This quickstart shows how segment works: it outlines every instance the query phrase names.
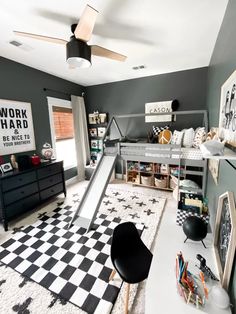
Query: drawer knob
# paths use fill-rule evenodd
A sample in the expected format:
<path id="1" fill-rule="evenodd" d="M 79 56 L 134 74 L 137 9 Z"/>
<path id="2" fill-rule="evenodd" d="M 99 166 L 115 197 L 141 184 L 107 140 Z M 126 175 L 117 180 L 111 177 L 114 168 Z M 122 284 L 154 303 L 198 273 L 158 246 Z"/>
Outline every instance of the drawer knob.
<path id="1" fill-rule="evenodd" d="M 24 194 L 24 191 L 21 191 L 21 194 Z"/>
<path id="2" fill-rule="evenodd" d="M 22 178 L 17 179 L 20 181 L 22 181 Z"/>
<path id="3" fill-rule="evenodd" d="M 51 192 L 54 192 L 54 189 L 51 189 Z"/>

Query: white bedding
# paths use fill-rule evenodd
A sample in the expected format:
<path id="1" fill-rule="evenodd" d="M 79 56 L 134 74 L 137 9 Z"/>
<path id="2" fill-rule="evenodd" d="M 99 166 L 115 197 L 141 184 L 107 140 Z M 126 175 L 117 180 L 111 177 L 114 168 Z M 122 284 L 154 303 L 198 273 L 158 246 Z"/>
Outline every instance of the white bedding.
<path id="1" fill-rule="evenodd" d="M 203 158 L 203 156 L 201 150 L 197 148 L 192 148 L 182 147 L 181 150 L 182 154 L 181 158 L 184 159 L 202 160 Z M 179 155 L 175 155 L 173 154 L 175 150 L 174 148 L 172 151 L 172 157 L 169 153 L 169 150 L 163 148 L 163 154 L 152 152 L 150 152 L 148 151 L 155 150 L 155 148 L 146 148 L 145 156 L 159 157 L 168 158 L 179 158 Z M 165 152 L 166 150 L 166 154 Z"/>
<path id="2" fill-rule="evenodd" d="M 174 155 L 175 149 L 172 149 L 172 154 L 171 156 L 169 148 L 165 148 L 164 146 L 163 148 L 157 147 L 159 148 L 153 147 L 148 147 L 138 146 L 138 145 L 134 147 L 129 146 L 122 148 L 121 149 L 121 153 L 124 155 L 130 155 L 135 156 L 133 155 L 142 156 L 158 157 L 167 158 L 179 158 L 178 154 Z M 181 158 L 184 159 L 201 160 L 204 158 L 200 149 L 191 147 L 192 148 L 185 147 L 181 147 L 181 151 L 182 153 Z M 179 152 L 179 147 L 175 150 Z M 160 154 L 160 150 L 164 153 Z M 159 152 L 156 152 L 157 149 Z"/>
<path id="3" fill-rule="evenodd" d="M 197 148 L 191 148 L 183 147 L 181 148 L 182 154 L 182 158 L 185 159 L 189 159 L 202 160 L 203 158 L 203 156 L 201 150 Z"/>
<path id="4" fill-rule="evenodd" d="M 133 147 L 126 147 L 125 149 L 125 153 L 124 151 L 122 152 L 126 155 L 137 155 L 153 157 L 172 158 L 179 158 L 179 154 L 174 154 L 175 149 L 172 149 L 172 155 L 170 154 L 170 150 L 163 147 L 163 149 L 161 148 L 162 152 L 164 153 L 157 153 L 155 152 L 156 148 L 154 147 L 146 147 L 145 149 L 141 148 L 140 149 L 140 153 L 138 152 L 137 145 L 135 148 L 135 153 L 132 148 Z M 184 159 L 189 159 L 202 160 L 203 158 L 201 150 L 197 148 L 191 147 L 181 147 L 181 151 L 182 153 L 181 158 Z M 179 148 L 175 150 L 179 152 Z M 158 149 L 160 152 L 160 147 Z"/>

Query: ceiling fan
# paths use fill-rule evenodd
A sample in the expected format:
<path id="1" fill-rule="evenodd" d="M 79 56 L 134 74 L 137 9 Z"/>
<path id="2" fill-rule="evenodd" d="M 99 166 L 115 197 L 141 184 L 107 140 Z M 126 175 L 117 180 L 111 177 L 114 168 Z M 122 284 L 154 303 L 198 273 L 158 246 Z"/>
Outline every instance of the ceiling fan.
<path id="1" fill-rule="evenodd" d="M 118 61 L 125 61 L 127 57 L 123 55 L 97 45 L 88 45 L 87 43 L 91 38 L 98 11 L 91 6 L 87 5 L 84 10 L 79 20 L 78 24 L 71 24 L 71 30 L 73 34 L 68 41 L 58 38 L 51 37 L 29 33 L 18 31 L 13 31 L 17 35 L 42 40 L 54 43 L 66 45 L 66 49 L 67 61 L 70 67 L 73 68 L 79 67 L 82 68 L 91 67 L 91 55 L 108 58 Z"/>

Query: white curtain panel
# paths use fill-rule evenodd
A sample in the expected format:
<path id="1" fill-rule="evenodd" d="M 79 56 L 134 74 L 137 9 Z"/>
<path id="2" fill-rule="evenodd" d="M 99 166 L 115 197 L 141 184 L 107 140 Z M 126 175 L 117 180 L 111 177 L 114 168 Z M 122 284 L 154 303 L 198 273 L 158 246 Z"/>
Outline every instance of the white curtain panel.
<path id="1" fill-rule="evenodd" d="M 90 152 L 88 134 L 86 114 L 85 107 L 84 98 L 82 97 L 72 95 L 71 98 L 72 109 L 74 122 L 75 140 L 76 151 L 77 159 L 77 163 L 78 179 L 81 181 L 85 179 L 85 168 L 86 164 L 89 164 L 90 160 Z"/>

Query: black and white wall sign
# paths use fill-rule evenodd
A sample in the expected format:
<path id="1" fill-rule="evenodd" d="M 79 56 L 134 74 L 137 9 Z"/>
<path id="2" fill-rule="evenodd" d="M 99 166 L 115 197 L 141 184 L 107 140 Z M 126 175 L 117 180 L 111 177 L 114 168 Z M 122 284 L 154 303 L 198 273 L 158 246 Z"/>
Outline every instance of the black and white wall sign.
<path id="1" fill-rule="evenodd" d="M 153 113 L 156 114 L 161 113 L 165 113 L 172 112 L 172 101 L 161 101 L 163 102 L 158 102 L 146 103 L 145 106 L 145 113 L 149 113 L 149 114 Z M 157 116 L 159 115 L 155 115 L 153 116 L 146 116 L 145 118 L 145 122 L 167 122 L 172 120 L 172 116 L 170 115 L 163 115 Z"/>
<path id="2" fill-rule="evenodd" d="M 35 144 L 33 123 L 31 107 L 30 103 L 6 100 L 2 99 L 0 101 L 0 155 L 4 155 L 28 151 L 35 150 Z"/>
<path id="3" fill-rule="evenodd" d="M 221 91 L 221 100 L 220 104 L 219 123 L 219 127 L 220 137 L 225 140 L 232 143 L 236 144 L 236 72 L 235 70 L 223 85 L 222 84 Z"/>

